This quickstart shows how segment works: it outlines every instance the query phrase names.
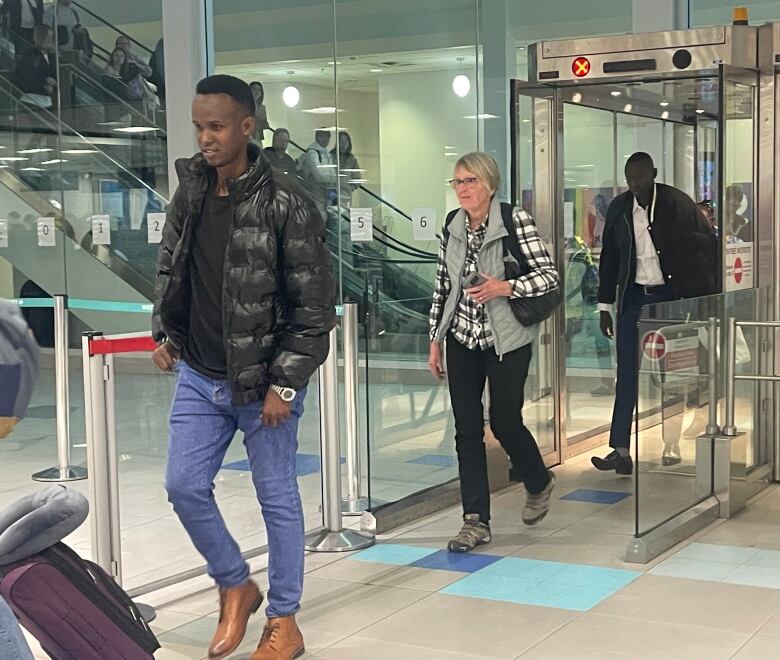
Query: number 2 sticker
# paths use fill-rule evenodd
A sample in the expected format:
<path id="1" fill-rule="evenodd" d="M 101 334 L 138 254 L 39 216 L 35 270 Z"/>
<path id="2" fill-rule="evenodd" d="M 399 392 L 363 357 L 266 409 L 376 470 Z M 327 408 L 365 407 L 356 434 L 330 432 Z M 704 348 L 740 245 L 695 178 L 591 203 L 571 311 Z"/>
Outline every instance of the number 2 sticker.
<path id="1" fill-rule="evenodd" d="M 166 218 L 166 213 L 149 213 L 147 217 L 148 243 L 151 244 L 159 244 L 162 239 L 162 233 Z"/>

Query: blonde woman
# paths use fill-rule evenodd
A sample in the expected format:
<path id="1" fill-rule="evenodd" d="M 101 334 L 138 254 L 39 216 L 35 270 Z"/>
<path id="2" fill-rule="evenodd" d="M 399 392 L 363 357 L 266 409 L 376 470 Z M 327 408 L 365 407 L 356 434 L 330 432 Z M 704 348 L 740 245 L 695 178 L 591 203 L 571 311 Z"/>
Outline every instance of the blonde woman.
<path id="1" fill-rule="evenodd" d="M 525 381 L 528 373 L 536 328 L 523 326 L 512 313 L 509 298 L 539 296 L 559 286 L 558 273 L 529 215 L 520 208 L 503 207 L 495 197 L 500 182 L 500 172 L 495 160 L 489 154 L 474 152 L 461 157 L 456 164 L 451 183 L 461 207 L 448 216 L 440 247 L 435 288 L 430 316 L 430 339 L 429 368 L 435 377 L 442 378 L 445 374 L 443 348 L 446 343 L 446 366 L 455 425 L 464 521 L 462 529 L 448 544 L 449 551 L 466 552 L 490 541 L 490 499 L 484 438 L 482 396 L 486 380 L 490 389 L 490 428 L 523 477 L 527 495 L 522 517 L 526 525 L 536 524 L 548 514 L 555 477 L 546 468 L 534 438 L 523 422 L 522 411 Z M 528 273 L 506 281 L 504 240 L 507 230 L 502 212 L 511 215 L 511 225 Z"/>

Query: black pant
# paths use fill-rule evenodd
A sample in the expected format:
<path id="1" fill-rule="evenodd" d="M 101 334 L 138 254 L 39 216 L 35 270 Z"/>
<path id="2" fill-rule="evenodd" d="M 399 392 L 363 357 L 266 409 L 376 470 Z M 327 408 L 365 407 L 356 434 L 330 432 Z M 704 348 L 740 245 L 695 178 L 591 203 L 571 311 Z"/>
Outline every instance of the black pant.
<path id="1" fill-rule="evenodd" d="M 614 448 L 630 448 L 631 428 L 638 397 L 639 342 L 638 325 L 643 306 L 663 303 L 676 299 L 671 285 L 664 285 L 648 288 L 631 282 L 626 288 L 620 313 L 617 318 L 616 337 L 617 367 L 616 393 L 611 424 L 609 445 Z"/>
<path id="2" fill-rule="evenodd" d="M 493 433 L 509 456 L 515 469 L 521 474 L 527 490 L 532 493 L 538 493 L 546 487 L 550 478 L 534 438 L 523 422 L 522 413 L 525 385 L 532 353 L 530 344 L 503 356 L 500 361 L 493 348 L 484 351 L 467 349 L 450 335 L 447 339 L 447 351 L 446 356 L 449 388 L 456 428 L 456 448 L 459 464 L 460 484 L 464 514 L 478 513 L 482 522 L 490 521 L 490 497 L 484 436 L 482 395 L 487 377 L 490 394 L 490 425 Z"/>

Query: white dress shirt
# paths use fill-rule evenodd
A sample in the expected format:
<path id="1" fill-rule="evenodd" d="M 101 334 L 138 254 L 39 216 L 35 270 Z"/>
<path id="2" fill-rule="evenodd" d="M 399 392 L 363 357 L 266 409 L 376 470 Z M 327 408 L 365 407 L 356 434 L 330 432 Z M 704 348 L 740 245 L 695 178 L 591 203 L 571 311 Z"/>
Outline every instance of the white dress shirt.
<path id="1" fill-rule="evenodd" d="M 634 281 L 638 284 L 646 286 L 657 286 L 665 284 L 663 273 L 661 269 L 658 253 L 652 240 L 650 227 L 653 223 L 657 191 L 654 186 L 653 199 L 649 211 L 641 206 L 635 197 L 634 199 L 633 214 L 634 239 L 636 254 L 636 273 Z M 611 311 L 613 305 L 606 303 L 598 303 L 598 311 Z"/>

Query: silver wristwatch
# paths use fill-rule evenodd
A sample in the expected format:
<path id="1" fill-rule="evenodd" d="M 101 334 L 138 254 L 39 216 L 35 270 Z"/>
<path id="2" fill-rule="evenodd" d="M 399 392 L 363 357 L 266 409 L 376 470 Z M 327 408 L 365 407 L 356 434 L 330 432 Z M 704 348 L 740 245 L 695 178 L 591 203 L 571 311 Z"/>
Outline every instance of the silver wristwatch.
<path id="1" fill-rule="evenodd" d="M 296 391 L 294 389 L 277 385 L 271 385 L 270 387 L 274 392 L 278 394 L 283 401 L 288 403 L 293 401 L 296 395 Z"/>

